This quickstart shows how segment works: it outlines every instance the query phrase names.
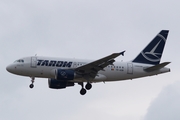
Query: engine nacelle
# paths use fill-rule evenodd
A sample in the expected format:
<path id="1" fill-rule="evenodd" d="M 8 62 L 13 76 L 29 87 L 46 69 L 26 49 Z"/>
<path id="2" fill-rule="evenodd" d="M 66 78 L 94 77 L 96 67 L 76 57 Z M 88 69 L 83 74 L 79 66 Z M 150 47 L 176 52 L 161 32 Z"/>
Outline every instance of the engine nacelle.
<path id="1" fill-rule="evenodd" d="M 49 78 L 48 81 L 49 88 L 56 89 L 62 89 L 67 87 L 74 86 L 74 83 L 72 82 L 62 81 L 54 79 Z"/>
<path id="2" fill-rule="evenodd" d="M 51 71 L 51 74 L 53 77 L 54 78 L 57 80 L 65 81 L 69 80 L 73 80 L 75 78 L 75 74 L 74 70 L 68 69 L 55 69 Z"/>

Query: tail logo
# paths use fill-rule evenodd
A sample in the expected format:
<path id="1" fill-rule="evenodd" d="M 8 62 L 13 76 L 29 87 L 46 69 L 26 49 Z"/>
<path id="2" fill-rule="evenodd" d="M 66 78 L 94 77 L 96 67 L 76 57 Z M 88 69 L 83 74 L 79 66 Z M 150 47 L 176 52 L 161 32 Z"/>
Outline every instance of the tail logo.
<path id="1" fill-rule="evenodd" d="M 156 56 L 154 57 L 160 58 L 160 57 L 156 55 L 163 55 L 160 53 L 155 53 L 155 49 L 156 50 L 158 46 L 161 41 L 159 41 L 153 49 L 149 52 L 145 52 L 146 55 L 150 54 L 151 55 Z"/>
<path id="2" fill-rule="evenodd" d="M 151 46 L 151 49 L 148 48 L 141 52 L 141 53 L 145 59 L 146 59 L 152 62 L 156 62 L 160 61 L 162 53 L 162 50 L 157 50 L 163 47 L 160 46 L 164 46 L 166 40 L 163 36 L 159 34 L 158 37 L 160 37 L 160 38 L 159 42 L 156 43 L 152 43 L 154 44 L 153 47 L 154 45 L 153 49 Z M 147 52 L 148 51 L 150 52 Z"/>

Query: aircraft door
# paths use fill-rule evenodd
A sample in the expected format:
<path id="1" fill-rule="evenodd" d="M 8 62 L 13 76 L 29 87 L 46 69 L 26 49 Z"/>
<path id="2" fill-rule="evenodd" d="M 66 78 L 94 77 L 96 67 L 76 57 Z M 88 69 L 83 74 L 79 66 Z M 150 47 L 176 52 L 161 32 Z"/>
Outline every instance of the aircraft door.
<path id="1" fill-rule="evenodd" d="M 73 68 L 77 68 L 77 62 L 73 62 Z"/>
<path id="2" fill-rule="evenodd" d="M 132 63 L 128 63 L 127 66 L 127 74 L 133 74 L 133 64 Z"/>
<path id="3" fill-rule="evenodd" d="M 37 57 L 35 56 L 33 57 L 31 57 L 31 67 L 36 68 L 37 66 Z"/>

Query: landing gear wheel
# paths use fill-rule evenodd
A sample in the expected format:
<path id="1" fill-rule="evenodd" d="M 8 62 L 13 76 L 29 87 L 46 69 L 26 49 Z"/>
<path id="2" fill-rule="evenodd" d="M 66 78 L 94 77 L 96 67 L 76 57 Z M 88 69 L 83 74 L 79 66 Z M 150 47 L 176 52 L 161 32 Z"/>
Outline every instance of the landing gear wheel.
<path id="1" fill-rule="evenodd" d="M 34 83 L 33 85 L 35 78 L 36 77 L 31 77 L 31 81 L 32 83 L 28 86 L 32 89 L 34 87 Z"/>
<path id="2" fill-rule="evenodd" d="M 89 90 L 92 88 L 92 85 L 89 83 L 87 83 L 85 87 L 88 91 Z"/>
<path id="3" fill-rule="evenodd" d="M 32 89 L 34 86 L 35 85 L 31 84 L 28 86 Z"/>
<path id="4" fill-rule="evenodd" d="M 82 95 L 85 95 L 86 93 L 86 89 L 82 88 L 80 91 L 81 96 Z"/>

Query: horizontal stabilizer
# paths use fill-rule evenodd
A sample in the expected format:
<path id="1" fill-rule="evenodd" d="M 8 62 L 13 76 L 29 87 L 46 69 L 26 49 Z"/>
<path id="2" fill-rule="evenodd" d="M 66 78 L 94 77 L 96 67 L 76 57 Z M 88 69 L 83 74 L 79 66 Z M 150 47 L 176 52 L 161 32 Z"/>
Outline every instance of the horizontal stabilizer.
<path id="1" fill-rule="evenodd" d="M 170 63 L 172 62 L 165 62 L 160 64 L 147 68 L 144 69 L 145 71 L 150 72 L 157 70 L 158 70 L 164 67 Z"/>

